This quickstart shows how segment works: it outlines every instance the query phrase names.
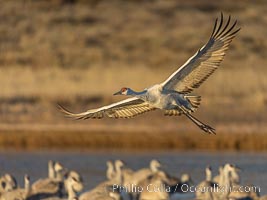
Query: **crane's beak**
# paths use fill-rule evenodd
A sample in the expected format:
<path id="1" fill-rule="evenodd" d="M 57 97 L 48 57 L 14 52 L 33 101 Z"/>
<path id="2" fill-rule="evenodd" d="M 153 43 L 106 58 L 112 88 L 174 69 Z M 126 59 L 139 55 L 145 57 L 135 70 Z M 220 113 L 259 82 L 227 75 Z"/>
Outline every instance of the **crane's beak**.
<path id="1" fill-rule="evenodd" d="M 121 91 L 119 91 L 113 94 L 114 95 L 121 95 L 122 94 Z"/>

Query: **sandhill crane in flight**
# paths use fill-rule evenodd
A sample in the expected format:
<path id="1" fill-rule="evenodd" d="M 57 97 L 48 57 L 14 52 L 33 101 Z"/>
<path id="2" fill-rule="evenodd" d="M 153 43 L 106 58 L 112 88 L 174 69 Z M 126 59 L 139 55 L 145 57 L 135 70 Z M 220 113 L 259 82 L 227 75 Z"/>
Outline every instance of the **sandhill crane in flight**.
<path id="1" fill-rule="evenodd" d="M 221 14 L 220 20 L 216 19 L 212 33 L 207 43 L 201 48 L 183 65 L 176 71 L 165 81 L 159 84 L 154 85 L 140 92 L 137 92 L 124 86 L 120 91 L 115 93 L 114 95 L 126 95 L 132 97 L 116 103 L 98 108 L 89 110 L 81 113 L 75 114 L 67 110 L 63 107 L 59 105 L 59 109 L 68 116 L 78 119 L 98 118 L 102 118 L 105 116 L 112 118 L 130 118 L 148 111 L 157 109 L 161 109 L 165 111 L 165 115 L 184 115 L 187 117 L 201 129 L 206 132 L 215 134 L 215 129 L 208 125 L 203 123 L 191 114 L 199 107 L 201 98 L 200 96 L 189 95 L 194 89 L 199 87 L 219 66 L 224 57 L 227 50 L 231 42 L 241 28 L 236 28 L 237 21 L 231 24 L 231 15 L 225 23 L 223 19 L 223 14 Z"/>

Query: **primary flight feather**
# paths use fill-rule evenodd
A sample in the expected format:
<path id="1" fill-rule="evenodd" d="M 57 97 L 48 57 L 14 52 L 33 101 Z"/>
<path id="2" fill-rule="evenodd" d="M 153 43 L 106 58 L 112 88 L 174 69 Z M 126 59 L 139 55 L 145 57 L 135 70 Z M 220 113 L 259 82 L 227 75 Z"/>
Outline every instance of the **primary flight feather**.
<path id="1" fill-rule="evenodd" d="M 227 50 L 231 42 L 241 28 L 236 28 L 237 20 L 232 24 L 230 15 L 225 23 L 224 22 L 222 13 L 220 20 L 216 19 L 212 33 L 207 43 L 194 54 L 189 60 L 170 76 L 167 80 L 160 84 L 157 84 L 140 92 L 136 92 L 129 88 L 124 87 L 118 92 L 113 95 L 126 95 L 132 97 L 110 105 L 76 114 L 71 112 L 59 105 L 59 109 L 68 116 L 78 119 L 101 118 L 105 116 L 112 118 L 129 118 L 152 110 L 159 109 L 165 110 L 165 115 L 185 115 L 200 128 L 206 132 L 215 134 L 215 129 L 200 121 L 191 114 L 193 112 L 199 107 L 201 98 L 198 96 L 188 94 L 200 86 L 219 66 L 224 57 Z"/>

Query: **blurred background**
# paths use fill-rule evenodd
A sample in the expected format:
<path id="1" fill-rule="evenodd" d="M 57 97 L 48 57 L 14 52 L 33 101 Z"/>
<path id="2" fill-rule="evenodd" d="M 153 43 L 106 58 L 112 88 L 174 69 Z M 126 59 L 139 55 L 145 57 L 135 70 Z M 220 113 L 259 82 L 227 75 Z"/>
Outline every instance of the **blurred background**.
<path id="1" fill-rule="evenodd" d="M 53 0 L 47 1 L 41 0 L 7 1 L 1 0 L 0 6 L 0 149 L 26 149 L 30 150 L 51 148 L 58 149 L 67 148 L 83 150 L 90 149 L 167 149 L 238 150 L 261 151 L 267 149 L 267 116 L 267 81 L 266 76 L 267 36 L 267 5 L 266 1 L 231 0 L 213 1 L 204 0 L 200 1 L 122 0 Z M 124 98 L 111 95 L 125 85 L 139 91 L 153 84 L 162 82 L 200 48 L 209 39 L 216 17 L 220 16 L 221 11 L 226 15 L 231 15 L 242 29 L 232 43 L 220 68 L 194 93 L 202 96 L 201 108 L 194 115 L 217 129 L 217 136 L 205 134 L 184 117 L 165 117 L 161 111 L 154 111 L 132 119 L 122 120 L 108 119 L 100 120 L 75 121 L 65 118 L 57 109 L 57 102 L 73 111 L 78 112 L 119 101 Z"/>
<path id="2" fill-rule="evenodd" d="M 201 0 L 197 1 L 191 0 L 60 0 L 0 0 L 0 154 L 1 172 L 13 173 L 21 184 L 23 174 L 30 174 L 33 180 L 47 176 L 47 161 L 51 159 L 62 162 L 67 168 L 77 170 L 85 179 L 85 189 L 91 188 L 101 181 L 105 179 L 105 162 L 110 159 L 123 159 L 132 169 L 138 169 L 149 165 L 151 159 L 156 158 L 166 165 L 167 170 L 173 174 L 190 173 L 196 184 L 205 178 L 204 167 L 212 164 L 217 174 L 217 168 L 228 162 L 239 165 L 243 169 L 242 178 L 246 184 L 254 184 L 261 187 L 262 194 L 266 194 L 267 162 L 266 164 L 267 135 L 267 50 L 267 2 L 263 0 L 252 1 L 246 0 L 223 0 L 217 1 Z M 112 119 L 77 121 L 66 118 L 57 109 L 58 103 L 74 112 L 78 112 L 112 103 L 126 98 L 111 95 L 122 87 L 130 87 L 137 91 L 164 80 L 208 41 L 216 18 L 220 16 L 220 12 L 237 20 L 241 30 L 233 41 L 221 66 L 194 94 L 202 96 L 201 106 L 194 115 L 217 130 L 217 135 L 206 134 L 184 117 L 165 117 L 162 111 L 153 111 L 131 119 L 118 120 Z"/>

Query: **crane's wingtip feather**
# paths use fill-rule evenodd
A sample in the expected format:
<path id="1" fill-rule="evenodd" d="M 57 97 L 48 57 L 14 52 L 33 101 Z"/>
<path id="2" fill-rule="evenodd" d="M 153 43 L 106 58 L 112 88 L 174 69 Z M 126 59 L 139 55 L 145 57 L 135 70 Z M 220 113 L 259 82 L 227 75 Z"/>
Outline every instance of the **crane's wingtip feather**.
<path id="1" fill-rule="evenodd" d="M 57 107 L 59 110 L 59 111 L 63 113 L 65 117 L 74 118 L 75 120 L 79 120 L 81 117 L 79 116 L 75 116 L 77 115 L 73 113 L 60 104 L 58 103 L 57 102 Z"/>
<path id="2" fill-rule="evenodd" d="M 69 114 L 67 115 L 72 114 L 74 113 L 72 113 L 60 104 L 58 103 L 57 102 L 57 107 L 59 110 L 60 111 L 65 114 Z"/>

